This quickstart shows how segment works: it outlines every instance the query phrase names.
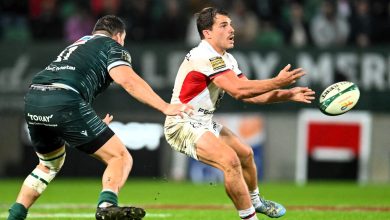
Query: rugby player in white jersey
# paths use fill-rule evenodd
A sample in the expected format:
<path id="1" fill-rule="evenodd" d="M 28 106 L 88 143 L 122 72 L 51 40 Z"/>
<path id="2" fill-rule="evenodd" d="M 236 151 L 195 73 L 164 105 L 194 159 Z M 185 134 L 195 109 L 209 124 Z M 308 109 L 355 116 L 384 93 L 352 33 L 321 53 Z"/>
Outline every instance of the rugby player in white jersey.
<path id="1" fill-rule="evenodd" d="M 281 205 L 275 202 L 263 199 L 259 194 L 256 168 L 251 147 L 244 143 L 227 128 L 213 121 L 212 116 L 225 92 L 237 99 L 245 102 L 257 104 L 290 101 L 309 103 L 314 99 L 314 91 L 305 87 L 294 87 L 290 89 L 280 89 L 294 83 L 305 74 L 301 68 L 290 70 L 290 64 L 283 68 L 276 77 L 264 80 L 249 80 L 242 74 L 234 57 L 226 51 L 234 47 L 234 30 L 231 19 L 225 11 L 211 7 L 202 9 L 197 15 L 197 28 L 202 40 L 199 45 L 191 50 L 186 56 L 177 73 L 171 103 L 191 104 L 194 108 L 194 114 L 183 118 L 175 116 L 167 116 L 164 127 L 165 137 L 173 149 L 211 166 L 218 168 L 223 171 L 226 191 L 238 212 L 241 219 L 252 220 L 257 220 L 256 212 L 275 218 L 283 216 L 287 210 Z"/>

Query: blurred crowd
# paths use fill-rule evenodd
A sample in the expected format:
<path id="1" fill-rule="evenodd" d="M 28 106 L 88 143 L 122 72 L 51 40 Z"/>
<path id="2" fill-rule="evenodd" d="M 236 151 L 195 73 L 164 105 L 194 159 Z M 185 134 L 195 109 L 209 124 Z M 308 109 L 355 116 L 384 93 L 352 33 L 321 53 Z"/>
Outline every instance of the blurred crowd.
<path id="1" fill-rule="evenodd" d="M 273 47 L 284 46 L 300 47 L 309 46 L 315 46 L 320 48 L 346 46 L 355 46 L 362 47 L 384 45 L 390 45 L 390 0 L 207 0 L 63 0 L 0 0 L 0 41 L 60 41 L 72 42 L 84 35 L 90 34 L 96 19 L 105 14 L 114 14 L 123 18 L 127 24 L 127 41 L 136 42 L 174 42 L 195 45 L 199 40 L 193 15 L 203 7 L 212 6 L 222 7 L 228 11 L 232 19 L 235 30 L 236 45 L 269 46 Z"/>

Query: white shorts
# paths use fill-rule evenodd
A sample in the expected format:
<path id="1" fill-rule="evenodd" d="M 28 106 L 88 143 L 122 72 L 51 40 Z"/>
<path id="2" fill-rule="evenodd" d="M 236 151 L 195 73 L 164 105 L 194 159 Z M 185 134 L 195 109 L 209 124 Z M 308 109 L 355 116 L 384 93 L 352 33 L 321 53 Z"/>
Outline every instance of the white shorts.
<path id="1" fill-rule="evenodd" d="M 177 151 L 185 154 L 197 160 L 198 160 L 196 149 L 196 143 L 201 136 L 206 132 L 209 131 L 218 137 L 223 126 L 211 120 L 207 122 L 200 122 L 188 120 L 179 119 L 175 117 L 167 117 L 165 121 L 164 128 L 164 132 L 166 140 L 170 144 L 171 148 Z"/>

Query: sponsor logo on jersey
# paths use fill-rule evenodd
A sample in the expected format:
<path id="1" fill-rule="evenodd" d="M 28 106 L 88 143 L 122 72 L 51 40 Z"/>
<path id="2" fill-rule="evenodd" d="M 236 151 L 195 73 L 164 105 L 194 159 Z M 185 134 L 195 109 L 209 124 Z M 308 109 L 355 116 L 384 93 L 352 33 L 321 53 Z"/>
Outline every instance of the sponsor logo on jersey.
<path id="1" fill-rule="evenodd" d="M 198 112 L 200 112 L 204 114 L 213 114 L 214 112 L 214 111 L 201 108 L 200 109 L 199 107 Z"/>
<path id="2" fill-rule="evenodd" d="M 46 122 L 50 122 L 50 119 L 54 116 L 52 115 L 47 116 L 43 115 L 35 115 L 28 113 L 27 112 L 27 116 L 33 121 Z"/>
<path id="3" fill-rule="evenodd" d="M 130 63 L 131 63 L 131 58 L 130 54 L 126 51 L 122 51 L 122 54 L 121 59 L 126 61 Z"/>
<path id="4" fill-rule="evenodd" d="M 67 66 L 61 66 L 49 65 L 49 66 L 45 68 L 45 70 L 52 71 L 68 70 L 74 70 L 77 69 L 73 66 L 65 65 Z"/>
<path id="5" fill-rule="evenodd" d="M 223 57 L 214 57 L 209 59 L 213 69 L 215 71 L 226 67 L 226 65 L 223 59 L 221 58 Z"/>

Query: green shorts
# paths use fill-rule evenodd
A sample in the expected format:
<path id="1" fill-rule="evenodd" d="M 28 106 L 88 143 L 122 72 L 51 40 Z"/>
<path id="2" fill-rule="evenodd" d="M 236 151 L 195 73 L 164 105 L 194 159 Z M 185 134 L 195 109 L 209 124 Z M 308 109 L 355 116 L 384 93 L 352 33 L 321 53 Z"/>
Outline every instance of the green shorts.
<path id="1" fill-rule="evenodd" d="M 106 143 L 115 133 L 97 116 L 96 112 L 92 109 L 91 105 L 85 102 L 79 94 L 74 91 L 60 88 L 37 89 L 31 88 L 25 96 L 25 117 L 33 146 L 36 152 L 43 154 L 51 152 L 66 144 L 89 154 L 93 153 Z"/>

